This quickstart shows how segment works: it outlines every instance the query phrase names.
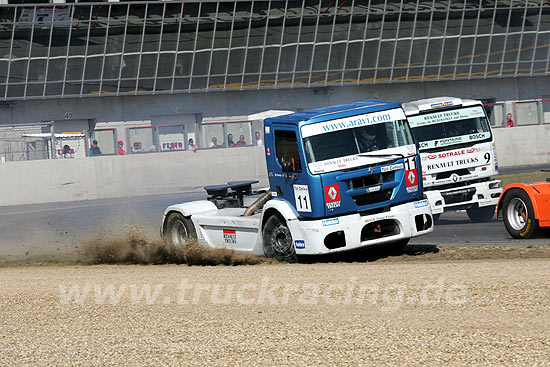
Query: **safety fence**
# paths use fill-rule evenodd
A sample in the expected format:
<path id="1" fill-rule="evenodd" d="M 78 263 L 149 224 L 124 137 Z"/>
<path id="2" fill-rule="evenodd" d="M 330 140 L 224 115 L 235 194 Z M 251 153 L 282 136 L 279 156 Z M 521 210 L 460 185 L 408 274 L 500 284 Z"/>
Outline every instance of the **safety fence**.
<path id="1" fill-rule="evenodd" d="M 259 120 L 239 120 L 237 121 L 205 121 L 195 124 L 156 125 L 140 126 L 125 128 L 123 133 L 116 128 L 94 129 L 86 130 L 86 151 L 88 156 L 137 154 L 158 152 L 193 151 L 208 149 L 233 148 L 239 147 L 263 145 L 263 123 Z"/>
<path id="2" fill-rule="evenodd" d="M 263 145 L 263 124 L 261 119 L 248 120 L 205 121 L 171 125 L 151 125 L 122 128 L 111 128 L 91 129 L 81 132 L 55 133 L 55 124 L 51 122 L 11 125 L 0 125 L 0 162 L 87 157 L 92 156 L 137 154 L 158 152 L 191 151 L 210 149 L 219 149 Z M 508 101 L 483 104 L 493 128 L 498 128 L 550 124 L 550 99 L 535 99 L 537 100 Z"/>
<path id="3" fill-rule="evenodd" d="M 492 127 L 496 128 L 546 124 L 550 124 L 550 99 L 533 99 L 535 100 L 512 101 L 500 102 L 484 104 L 487 113 Z"/>
<path id="4" fill-rule="evenodd" d="M 23 125 L 0 125 L 0 162 L 19 161 L 25 161 L 43 159 L 50 159 L 53 155 L 52 150 L 56 145 L 56 141 L 52 123 L 42 123 L 41 124 Z"/>

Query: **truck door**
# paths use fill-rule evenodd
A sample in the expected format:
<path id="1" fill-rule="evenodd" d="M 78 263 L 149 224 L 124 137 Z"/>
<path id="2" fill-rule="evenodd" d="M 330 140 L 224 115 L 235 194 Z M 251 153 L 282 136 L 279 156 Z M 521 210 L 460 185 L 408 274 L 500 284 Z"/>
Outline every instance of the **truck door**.
<path id="1" fill-rule="evenodd" d="M 291 129 L 278 128 L 274 126 L 274 130 L 273 134 L 275 151 L 271 166 L 269 170 L 271 190 L 277 194 L 276 198 L 285 200 L 291 204 L 295 209 L 299 216 L 303 216 L 308 217 L 312 215 L 312 193 L 308 186 L 308 177 L 305 166 L 302 153 L 298 143 L 296 131 Z"/>

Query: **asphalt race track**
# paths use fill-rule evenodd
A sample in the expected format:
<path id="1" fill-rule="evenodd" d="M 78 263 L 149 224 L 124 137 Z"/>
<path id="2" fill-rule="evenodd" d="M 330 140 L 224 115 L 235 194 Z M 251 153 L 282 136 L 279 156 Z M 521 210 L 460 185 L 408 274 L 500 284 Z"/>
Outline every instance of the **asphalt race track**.
<path id="1" fill-rule="evenodd" d="M 34 255 L 71 252 L 85 240 L 103 232 L 107 236 L 124 234 L 128 227 L 138 228 L 152 238 L 158 237 L 162 215 L 165 208 L 172 204 L 206 198 L 205 194 L 201 191 L 175 195 L 164 195 L 63 203 L 0 207 L 0 257 L 20 257 L 26 255 Z M 488 223 L 471 223 L 465 212 L 451 212 L 442 214 L 433 233 L 412 240 L 410 244 L 449 245 L 506 245 L 549 244 L 548 239 L 514 240 L 507 234 L 502 221 L 494 220 Z"/>

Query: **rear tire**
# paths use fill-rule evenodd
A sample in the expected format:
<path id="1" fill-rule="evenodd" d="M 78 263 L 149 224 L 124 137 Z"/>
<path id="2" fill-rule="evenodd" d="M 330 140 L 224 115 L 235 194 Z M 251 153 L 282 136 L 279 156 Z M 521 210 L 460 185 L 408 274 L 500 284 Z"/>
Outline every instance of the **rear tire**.
<path id="1" fill-rule="evenodd" d="M 535 218 L 533 205 L 527 193 L 520 189 L 511 189 L 506 195 L 503 200 L 503 208 L 502 210 L 505 227 L 511 236 L 518 239 L 527 239 L 536 235 L 539 230 L 538 224 Z"/>
<path id="2" fill-rule="evenodd" d="M 486 207 L 482 207 L 470 208 L 466 210 L 468 216 L 472 222 L 483 223 L 491 221 L 493 219 L 495 212 L 496 206 L 488 206 Z"/>
<path id="3" fill-rule="evenodd" d="M 190 241 L 196 240 L 197 236 L 195 228 L 190 218 L 185 217 L 179 213 L 175 212 L 170 214 L 167 218 L 165 227 L 164 232 L 164 238 L 171 244 L 177 247 L 183 247 Z"/>
<path id="4" fill-rule="evenodd" d="M 273 258 L 279 261 L 283 261 L 291 263 L 295 263 L 297 261 L 297 257 L 293 240 L 289 229 L 284 219 L 278 215 L 274 215 L 267 220 L 263 230 L 263 247 L 265 256 L 268 257 Z"/>

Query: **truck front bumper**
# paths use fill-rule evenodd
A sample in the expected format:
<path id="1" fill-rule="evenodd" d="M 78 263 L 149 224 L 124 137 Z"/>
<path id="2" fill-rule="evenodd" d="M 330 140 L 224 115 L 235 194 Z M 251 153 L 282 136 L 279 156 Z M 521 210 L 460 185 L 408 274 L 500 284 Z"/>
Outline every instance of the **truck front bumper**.
<path id="1" fill-rule="evenodd" d="M 482 182 L 464 186 L 443 190 L 424 190 L 424 193 L 430 202 L 433 214 L 439 214 L 445 211 L 451 211 L 469 208 L 475 206 L 481 207 L 497 205 L 501 192 L 503 191 L 500 180 L 493 180 Z"/>
<path id="2" fill-rule="evenodd" d="M 292 220 L 287 222 L 293 238 L 298 255 L 306 255 L 321 254 L 345 251 L 372 246 L 376 246 L 401 241 L 433 232 L 433 220 L 429 203 L 426 199 L 390 207 L 389 211 L 377 214 L 369 215 L 354 214 L 326 219 L 309 221 L 299 220 Z"/>

